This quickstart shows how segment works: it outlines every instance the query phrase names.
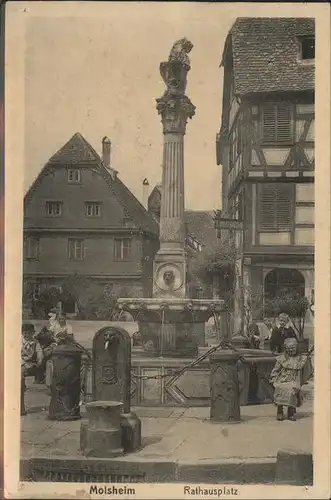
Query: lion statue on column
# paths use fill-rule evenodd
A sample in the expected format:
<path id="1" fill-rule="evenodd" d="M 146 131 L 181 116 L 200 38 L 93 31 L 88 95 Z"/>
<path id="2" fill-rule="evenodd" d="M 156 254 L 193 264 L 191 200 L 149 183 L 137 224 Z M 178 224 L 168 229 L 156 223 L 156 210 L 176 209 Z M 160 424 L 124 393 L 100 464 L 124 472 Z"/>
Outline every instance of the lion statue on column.
<path id="1" fill-rule="evenodd" d="M 188 56 L 188 53 L 192 50 L 193 46 L 193 45 L 188 39 L 184 38 L 181 39 L 175 42 L 170 52 L 168 61 L 171 62 L 175 62 L 173 61 L 179 62 L 186 66 L 190 69 L 190 60 Z"/>

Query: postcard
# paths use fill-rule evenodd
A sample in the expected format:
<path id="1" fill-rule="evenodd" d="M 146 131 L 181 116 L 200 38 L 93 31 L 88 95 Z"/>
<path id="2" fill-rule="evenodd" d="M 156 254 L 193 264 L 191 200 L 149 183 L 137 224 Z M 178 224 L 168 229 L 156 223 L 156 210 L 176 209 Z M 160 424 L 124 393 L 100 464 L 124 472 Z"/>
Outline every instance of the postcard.
<path id="1" fill-rule="evenodd" d="M 159 499 L 222 498 L 330 498 L 330 8 L 323 3 L 91 2 L 6 2 L 4 11 L 4 104 L 5 148 L 4 465 L 6 498 L 105 498 Z"/>

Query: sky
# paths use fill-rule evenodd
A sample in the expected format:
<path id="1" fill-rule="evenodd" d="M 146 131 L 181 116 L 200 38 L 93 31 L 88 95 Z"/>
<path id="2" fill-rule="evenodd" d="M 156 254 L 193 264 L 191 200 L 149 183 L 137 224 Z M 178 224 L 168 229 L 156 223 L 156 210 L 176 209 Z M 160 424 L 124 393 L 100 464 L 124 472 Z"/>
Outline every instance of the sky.
<path id="1" fill-rule="evenodd" d="M 236 17 L 223 5 L 184 3 L 156 4 L 104 3 L 89 11 L 81 3 L 75 10 L 68 2 L 62 3 L 60 15 L 54 15 L 44 2 L 38 2 L 38 15 L 33 14 L 34 2 L 29 4 L 25 41 L 25 170 L 24 189 L 27 190 L 49 158 L 76 132 L 80 132 L 97 151 L 101 154 L 101 140 L 106 134 L 112 141 L 112 167 L 118 170 L 120 178 L 138 198 L 142 201 L 142 181 L 146 176 L 151 188 L 161 180 L 161 169 L 163 140 L 161 120 L 157 113 L 155 99 L 162 96 L 165 87 L 159 72 L 160 61 L 167 60 L 173 42 L 185 36 L 195 45 L 191 53 L 191 70 L 188 76 L 187 94 L 196 107 L 196 116 L 188 122 L 185 140 L 185 191 L 186 209 L 209 210 L 220 207 L 221 181 L 221 168 L 216 165 L 215 137 L 220 128 L 221 116 L 223 70 L 219 67 L 226 35 Z M 41 15 L 41 3 L 44 7 Z"/>

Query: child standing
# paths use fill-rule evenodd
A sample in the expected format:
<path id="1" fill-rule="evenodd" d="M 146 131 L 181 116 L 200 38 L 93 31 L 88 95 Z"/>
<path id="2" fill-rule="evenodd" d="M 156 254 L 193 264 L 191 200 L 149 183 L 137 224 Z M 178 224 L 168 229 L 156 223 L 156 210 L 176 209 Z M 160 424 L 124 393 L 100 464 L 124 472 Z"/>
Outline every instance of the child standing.
<path id="1" fill-rule="evenodd" d="M 303 370 L 308 360 L 307 354 L 298 354 L 298 341 L 294 338 L 287 338 L 284 342 L 284 353 L 276 358 L 276 363 L 270 375 L 270 379 L 275 388 L 274 395 L 274 402 L 277 406 L 277 420 L 284 421 L 283 406 L 287 406 L 287 418 L 292 421 L 296 420 L 295 415 L 297 407 L 301 406 L 302 402 L 300 388 L 305 383 Z"/>

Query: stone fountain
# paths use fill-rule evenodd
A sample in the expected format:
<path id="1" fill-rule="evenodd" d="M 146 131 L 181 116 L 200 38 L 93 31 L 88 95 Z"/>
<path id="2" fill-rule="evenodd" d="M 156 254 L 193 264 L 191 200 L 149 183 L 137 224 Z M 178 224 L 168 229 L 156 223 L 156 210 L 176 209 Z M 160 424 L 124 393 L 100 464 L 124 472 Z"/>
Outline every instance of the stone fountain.
<path id="1" fill-rule="evenodd" d="M 162 120 L 164 140 L 163 149 L 163 168 L 160 222 L 160 247 L 154 259 L 153 274 L 153 296 L 149 298 L 122 298 L 118 300 L 119 308 L 132 314 L 139 327 L 143 345 L 143 352 L 132 357 L 132 404 L 174 405 L 195 406 L 205 405 L 209 398 L 209 360 L 180 377 L 161 377 L 186 365 L 198 355 L 199 334 L 210 317 L 224 310 L 224 303 L 220 300 L 208 300 L 192 299 L 188 296 L 186 284 L 187 259 L 185 249 L 184 198 L 184 138 L 188 119 L 195 115 L 195 107 L 185 93 L 190 63 L 188 54 L 193 47 L 191 42 L 184 38 L 174 43 L 167 62 L 160 63 L 160 72 L 166 87 L 163 96 L 156 100 L 156 108 Z M 143 380 L 147 377 L 155 376 L 155 380 Z"/>
<path id="2" fill-rule="evenodd" d="M 154 259 L 153 278 L 153 297 L 136 299 L 124 298 L 118 300 L 119 309 L 130 312 L 138 323 L 144 347 L 145 354 L 153 357 L 188 358 L 196 357 L 198 353 L 198 330 L 214 314 L 224 310 L 224 303 L 219 300 L 208 300 L 192 299 L 188 297 L 186 286 L 186 272 L 187 262 L 185 248 L 184 201 L 184 138 L 188 119 L 195 115 L 195 107 L 185 93 L 190 63 L 188 54 L 193 47 L 191 42 L 184 38 L 174 44 L 167 62 L 160 63 L 160 72 L 166 87 L 163 96 L 157 100 L 156 109 L 161 116 L 164 137 L 163 152 L 163 166 L 161 212 L 160 217 L 160 248 Z"/>

